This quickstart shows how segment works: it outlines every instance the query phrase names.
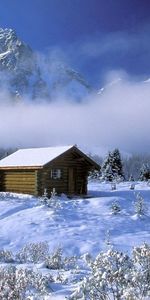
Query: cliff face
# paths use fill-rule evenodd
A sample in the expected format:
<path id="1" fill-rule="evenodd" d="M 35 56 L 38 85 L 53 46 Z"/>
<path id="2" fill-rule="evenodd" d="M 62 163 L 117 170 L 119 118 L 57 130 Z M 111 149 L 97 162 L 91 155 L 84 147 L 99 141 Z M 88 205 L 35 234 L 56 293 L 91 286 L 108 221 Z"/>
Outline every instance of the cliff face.
<path id="1" fill-rule="evenodd" d="M 12 96 L 21 98 L 26 97 L 33 100 L 40 99 L 45 99 L 51 101 L 58 97 L 67 97 L 77 101 L 81 100 L 88 95 L 91 90 L 91 88 L 87 83 L 82 77 L 81 75 L 68 67 L 57 62 L 57 61 L 52 64 L 46 56 L 41 64 L 40 56 L 36 55 L 36 53 L 26 44 L 19 39 L 16 34 L 14 30 L 10 29 L 0 29 L 0 89 L 6 89 Z"/>

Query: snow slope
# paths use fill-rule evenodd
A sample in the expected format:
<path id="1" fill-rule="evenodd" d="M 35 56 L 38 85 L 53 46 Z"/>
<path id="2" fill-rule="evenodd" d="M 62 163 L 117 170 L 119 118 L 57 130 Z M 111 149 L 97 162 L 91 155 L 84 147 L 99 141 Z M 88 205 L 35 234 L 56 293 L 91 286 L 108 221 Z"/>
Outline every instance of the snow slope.
<path id="1" fill-rule="evenodd" d="M 51 250 L 61 244 L 66 254 L 82 254 L 89 251 L 93 254 L 97 254 L 99 250 L 106 248 L 105 238 L 107 230 L 109 230 L 111 242 L 114 246 L 120 249 L 130 250 L 132 246 L 142 243 L 144 241 L 150 242 L 150 212 L 149 208 L 150 188 L 146 183 L 137 183 L 135 190 L 129 190 L 130 183 L 121 183 L 117 185 L 117 190 L 112 192 L 110 184 L 89 183 L 89 194 L 92 198 L 80 199 L 69 199 L 62 197 L 59 201 L 61 207 L 54 209 L 45 207 L 38 202 L 36 198 L 28 195 L 23 195 L 7 193 L 0 193 L 0 246 L 15 251 L 21 247 L 27 242 L 48 241 Z M 146 214 L 143 218 L 135 218 L 134 203 L 138 191 L 143 196 L 147 207 Z M 110 210 L 111 204 L 116 199 L 120 204 L 122 209 L 119 215 L 112 215 Z"/>
<path id="2" fill-rule="evenodd" d="M 11 250 L 15 253 L 26 244 L 31 242 L 47 241 L 51 252 L 59 246 L 61 246 L 65 255 L 82 255 L 88 252 L 95 256 L 101 250 L 108 250 L 107 240 L 107 232 L 110 232 L 109 241 L 114 248 L 130 253 L 133 246 L 141 245 L 144 242 L 150 243 L 150 186 L 146 183 L 137 182 L 134 190 L 130 190 L 131 183 L 127 182 L 117 184 L 117 189 L 112 192 L 110 184 L 94 182 L 89 182 L 89 194 L 87 198 L 83 199 L 76 198 L 69 199 L 64 195 L 60 198 L 56 200 L 59 205 L 55 205 L 55 208 L 49 208 L 41 204 L 38 199 L 32 196 L 7 193 L 0 193 L 0 250 L 2 248 Z M 86 274 L 87 270 L 83 267 L 73 273 L 70 271 L 59 270 L 59 274 L 63 274 L 69 282 L 65 285 L 60 283 L 53 283 L 52 287 L 54 291 L 53 297 L 44 299 L 63 299 L 75 288 L 75 278 Z M 134 203 L 139 192 L 143 198 L 146 206 L 145 216 L 141 217 L 135 216 Z M 121 207 L 121 211 L 118 215 L 113 215 L 110 208 L 113 201 L 118 201 Z M 45 274 L 50 271 L 46 269 L 41 265 L 35 267 Z M 51 273 L 57 277 L 57 271 L 52 270 Z"/>

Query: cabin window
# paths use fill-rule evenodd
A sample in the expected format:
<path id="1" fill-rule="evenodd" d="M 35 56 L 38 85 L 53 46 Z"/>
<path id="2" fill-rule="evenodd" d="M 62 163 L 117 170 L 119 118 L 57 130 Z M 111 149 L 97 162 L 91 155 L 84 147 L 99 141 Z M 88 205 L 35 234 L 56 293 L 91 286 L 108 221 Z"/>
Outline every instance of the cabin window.
<path id="1" fill-rule="evenodd" d="M 62 177 L 62 170 L 60 169 L 51 169 L 51 179 L 61 179 Z"/>

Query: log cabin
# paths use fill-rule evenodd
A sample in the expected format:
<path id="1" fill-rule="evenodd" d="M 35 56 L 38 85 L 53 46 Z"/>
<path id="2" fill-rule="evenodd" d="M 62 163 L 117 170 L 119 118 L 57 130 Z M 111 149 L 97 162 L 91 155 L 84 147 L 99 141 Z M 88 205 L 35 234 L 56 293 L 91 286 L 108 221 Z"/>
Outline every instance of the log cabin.
<path id="1" fill-rule="evenodd" d="M 93 169 L 99 170 L 100 166 L 83 152 L 77 148 L 74 144 L 73 146 L 50 147 L 44 148 L 21 149 L 6 157 L 0 160 L 0 191 L 10 192 L 23 193 L 39 196 L 43 195 L 45 188 L 49 196 L 50 196 L 54 188 L 58 194 L 64 193 L 69 196 L 74 195 L 82 195 L 87 194 L 87 180 L 89 171 Z"/>

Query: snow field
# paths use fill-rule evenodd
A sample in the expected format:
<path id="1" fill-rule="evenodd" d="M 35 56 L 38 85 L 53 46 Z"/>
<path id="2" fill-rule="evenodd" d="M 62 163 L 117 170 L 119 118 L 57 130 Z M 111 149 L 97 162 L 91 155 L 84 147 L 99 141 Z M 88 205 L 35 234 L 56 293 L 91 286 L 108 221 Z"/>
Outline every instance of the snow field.
<path id="1" fill-rule="evenodd" d="M 8 193 L 0 193 L 0 249 L 12 250 L 14 254 L 18 251 L 25 245 L 31 242 L 37 243 L 47 241 L 51 252 L 58 247 L 62 247 L 64 256 L 70 256 L 74 255 L 79 256 L 89 253 L 95 256 L 102 250 L 107 251 L 109 246 L 108 243 L 108 232 L 109 234 L 109 242 L 115 249 L 123 251 L 130 254 L 132 247 L 140 245 L 144 242 L 150 243 L 150 188 L 147 183 L 136 182 L 135 190 L 130 189 L 131 183 L 127 182 L 117 184 L 117 189 L 112 191 L 110 184 L 95 182 L 89 182 L 89 194 L 87 198 L 83 199 L 77 198 L 71 199 L 67 199 L 64 195 L 55 201 L 59 201 L 59 206 L 53 207 L 48 207 L 40 204 L 39 200 L 33 196 Z M 64 299 L 74 288 L 76 279 L 87 273 L 86 268 L 82 262 L 74 274 L 70 271 L 54 270 L 50 272 L 57 277 L 58 272 L 67 278 L 67 286 L 62 283 L 53 283 L 52 287 L 54 291 L 54 299 Z M 145 215 L 140 217 L 135 214 L 134 204 L 138 192 L 143 197 L 146 208 Z M 118 214 L 112 214 L 111 207 L 113 201 L 116 201 L 120 204 L 121 210 Z M 34 268 L 39 270 L 44 274 L 51 271 L 44 268 L 44 265 L 37 264 Z"/>

